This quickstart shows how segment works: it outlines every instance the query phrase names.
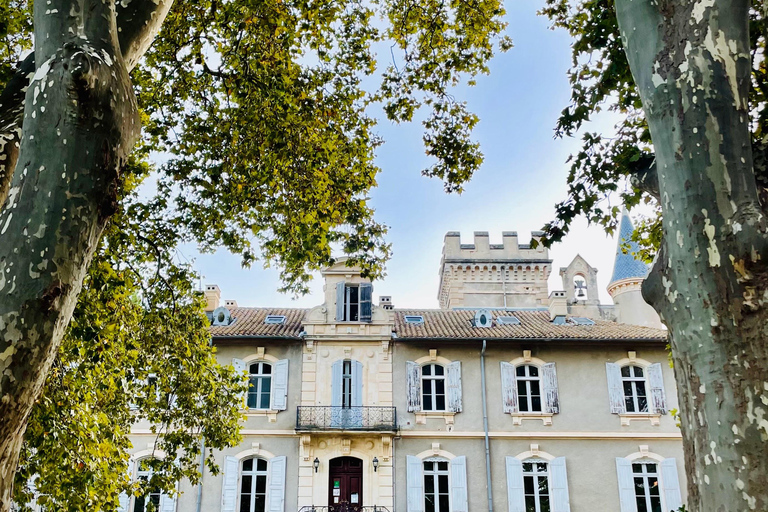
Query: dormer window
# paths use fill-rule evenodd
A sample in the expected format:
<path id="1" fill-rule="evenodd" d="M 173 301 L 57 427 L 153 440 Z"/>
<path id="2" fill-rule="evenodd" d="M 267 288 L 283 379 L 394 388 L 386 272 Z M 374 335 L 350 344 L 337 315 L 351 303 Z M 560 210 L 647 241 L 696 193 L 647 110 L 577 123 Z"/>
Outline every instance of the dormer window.
<path id="1" fill-rule="evenodd" d="M 368 283 L 352 284 L 342 282 L 337 284 L 336 291 L 336 321 L 343 322 L 370 322 L 372 314 L 372 285 Z"/>

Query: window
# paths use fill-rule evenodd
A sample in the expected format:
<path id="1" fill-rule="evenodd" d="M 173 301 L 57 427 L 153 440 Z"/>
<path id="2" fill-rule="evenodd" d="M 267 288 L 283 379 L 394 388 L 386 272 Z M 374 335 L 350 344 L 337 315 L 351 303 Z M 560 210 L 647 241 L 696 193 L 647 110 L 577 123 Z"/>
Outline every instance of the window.
<path id="1" fill-rule="evenodd" d="M 425 512 L 450 512 L 449 468 L 449 462 L 445 460 L 431 459 L 423 462 L 424 478 L 424 490 Z"/>
<path id="2" fill-rule="evenodd" d="M 264 362 L 256 362 L 249 365 L 249 382 L 250 384 L 247 395 L 247 406 L 251 409 L 270 409 L 270 399 L 272 384 L 272 368 L 271 364 Z"/>
<path id="3" fill-rule="evenodd" d="M 264 512 L 266 508 L 268 464 L 266 460 L 258 458 L 249 458 L 242 461 L 239 510 L 241 512 Z"/>
<path id="4" fill-rule="evenodd" d="M 342 387 L 341 406 L 344 408 L 351 408 L 352 404 L 352 361 L 348 360 L 344 360 L 342 366 Z"/>
<path id="5" fill-rule="evenodd" d="M 646 389 L 646 380 L 643 368 L 636 366 L 625 366 L 621 368 L 621 376 L 625 405 L 626 412 L 633 413 L 643 413 L 648 412 L 648 401 Z"/>
<path id="6" fill-rule="evenodd" d="M 515 368 L 516 375 L 519 409 L 520 412 L 541 412 L 542 408 L 541 385 L 539 368 L 533 365 L 522 365 Z"/>
<path id="7" fill-rule="evenodd" d="M 550 497 L 549 484 L 548 463 L 542 460 L 529 460 L 522 463 L 525 506 L 526 512 L 550 512 Z"/>
<path id="8" fill-rule="evenodd" d="M 284 324 L 286 321 L 286 316 L 284 315 L 267 315 L 264 322 L 266 324 Z"/>
<path id="9" fill-rule="evenodd" d="M 638 512 L 662 512 L 661 498 L 659 484 L 659 476 L 656 463 L 644 462 L 636 462 L 632 464 L 632 473 L 634 485 L 636 503 Z"/>
<path id="10" fill-rule="evenodd" d="M 506 316 L 500 316 L 496 318 L 497 324 L 502 325 L 520 325 L 521 321 L 515 316 L 508 315 Z"/>
<path id="11" fill-rule="evenodd" d="M 424 317 L 422 316 L 410 315 L 405 315 L 404 318 L 406 324 L 415 324 L 419 325 L 424 323 Z"/>
<path id="12" fill-rule="evenodd" d="M 155 488 L 151 488 L 146 496 L 139 496 L 135 498 L 133 512 L 143 512 L 147 511 L 149 503 L 154 504 L 154 510 L 159 510 L 161 495 L 160 489 Z M 137 474 L 137 479 L 144 482 L 148 482 L 152 479 L 153 471 L 149 463 L 150 459 L 142 459 L 139 463 Z"/>
<path id="13" fill-rule="evenodd" d="M 349 284 L 340 281 L 336 286 L 336 320 L 347 322 L 372 322 L 372 285 L 369 283 Z"/>
<path id="14" fill-rule="evenodd" d="M 443 366 L 436 364 L 429 364 L 422 367 L 423 394 L 422 401 L 424 411 L 446 411 L 445 376 L 445 370 Z"/>
<path id="15" fill-rule="evenodd" d="M 343 321 L 348 321 L 355 322 L 359 320 L 360 302 L 359 291 L 359 287 L 355 285 L 345 285 L 344 314 Z"/>

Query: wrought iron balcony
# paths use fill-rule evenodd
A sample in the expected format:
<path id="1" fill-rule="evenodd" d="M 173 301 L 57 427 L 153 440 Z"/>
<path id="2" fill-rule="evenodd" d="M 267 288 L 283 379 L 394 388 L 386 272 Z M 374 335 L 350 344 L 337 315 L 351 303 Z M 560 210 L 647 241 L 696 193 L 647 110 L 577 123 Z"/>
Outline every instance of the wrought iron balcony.
<path id="1" fill-rule="evenodd" d="M 389 512 L 388 507 L 378 506 L 362 506 L 354 504 L 344 503 L 340 503 L 340 504 L 328 506 L 305 506 L 300 508 L 298 512 Z"/>
<path id="2" fill-rule="evenodd" d="M 330 406 L 297 406 L 297 413 L 296 430 L 304 431 L 313 430 L 342 430 L 365 431 L 397 431 L 396 407 L 373 407 L 360 406 L 352 407 Z"/>

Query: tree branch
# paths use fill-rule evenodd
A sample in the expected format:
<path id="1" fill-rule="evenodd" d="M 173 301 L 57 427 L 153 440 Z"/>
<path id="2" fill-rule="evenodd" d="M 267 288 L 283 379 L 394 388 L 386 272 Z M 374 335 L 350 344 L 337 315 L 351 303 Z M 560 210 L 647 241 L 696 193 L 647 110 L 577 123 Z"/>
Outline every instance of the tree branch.
<path id="1" fill-rule="evenodd" d="M 10 186 L 18 157 L 24 107 L 24 99 L 29 80 L 35 69 L 34 60 L 34 54 L 30 53 L 28 57 L 20 63 L 17 71 L 0 95 L 0 211 L 2 211 Z"/>
<path id="2" fill-rule="evenodd" d="M 156 2 L 152 0 L 131 0 L 127 2 L 118 2 L 116 6 L 117 13 L 118 35 L 120 46 L 126 66 L 129 71 L 133 69 L 151 45 L 170 9 L 174 0 L 160 0 Z"/>
<path id="3" fill-rule="evenodd" d="M 652 196 L 658 201 L 660 199 L 659 182 L 657 172 L 655 155 L 651 154 L 643 157 L 637 164 L 636 168 L 633 169 L 633 173 L 630 177 L 630 181 L 632 185 L 643 192 L 647 193 Z"/>

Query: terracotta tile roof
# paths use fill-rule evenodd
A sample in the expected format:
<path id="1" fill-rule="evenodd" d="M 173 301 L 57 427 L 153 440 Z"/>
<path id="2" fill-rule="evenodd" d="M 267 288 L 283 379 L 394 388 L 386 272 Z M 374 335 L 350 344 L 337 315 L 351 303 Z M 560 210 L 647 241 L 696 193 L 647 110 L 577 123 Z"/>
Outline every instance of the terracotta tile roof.
<path id="1" fill-rule="evenodd" d="M 308 310 L 304 309 L 282 308 L 254 308 L 240 307 L 230 309 L 231 317 L 236 320 L 228 326 L 212 326 L 210 331 L 213 338 L 231 338 L 247 336 L 257 336 L 281 338 L 289 337 L 299 339 L 302 328 L 302 321 Z M 287 317 L 284 324 L 264 324 L 267 315 L 282 315 Z"/>
<path id="2" fill-rule="evenodd" d="M 560 339 L 609 340 L 633 340 L 666 341 L 667 332 L 659 329 L 625 324 L 601 320 L 594 320 L 595 325 L 555 325 L 549 321 L 549 312 L 532 310 L 524 311 L 493 311 L 494 325 L 488 328 L 474 327 L 473 322 L 475 310 L 395 310 L 395 332 L 399 339 Z M 519 318 L 520 324 L 514 325 L 499 325 L 495 319 L 499 316 L 511 316 Z M 405 322 L 405 315 L 423 316 L 424 324 L 410 324 Z"/>

